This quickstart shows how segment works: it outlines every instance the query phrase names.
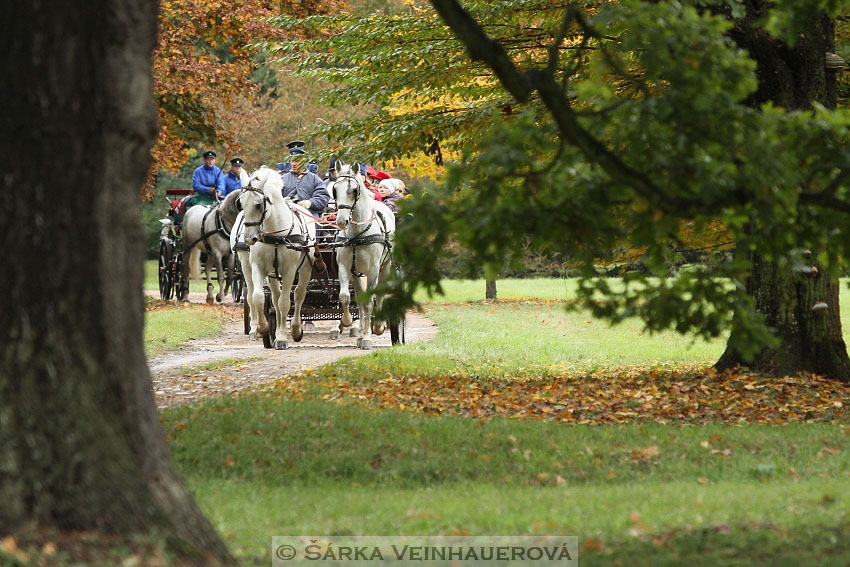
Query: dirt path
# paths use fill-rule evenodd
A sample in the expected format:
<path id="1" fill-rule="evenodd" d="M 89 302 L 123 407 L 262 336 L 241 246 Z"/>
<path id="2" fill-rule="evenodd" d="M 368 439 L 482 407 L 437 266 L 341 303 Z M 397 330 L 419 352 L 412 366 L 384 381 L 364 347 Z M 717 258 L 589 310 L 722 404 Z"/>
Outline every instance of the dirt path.
<path id="1" fill-rule="evenodd" d="M 148 363 L 152 374 L 154 391 L 158 406 L 164 408 L 210 396 L 223 395 L 273 382 L 285 376 L 350 356 L 357 356 L 374 352 L 356 349 L 356 339 L 345 333 L 339 340 L 330 340 L 327 335 L 339 322 L 316 322 L 316 331 L 308 331 L 300 343 L 291 342 L 288 350 L 263 349 L 262 341 L 250 341 L 244 333 L 241 318 L 242 305 L 224 303 L 234 309 L 234 322 L 227 325 L 219 336 L 193 340 L 183 344 L 174 351 L 148 359 Z M 406 343 L 425 341 L 435 336 L 438 330 L 430 320 L 420 313 L 407 313 Z M 389 330 L 382 336 L 373 338 L 374 349 L 390 347 Z M 202 303 L 206 294 L 192 292 L 189 301 Z M 157 292 L 145 292 L 156 297 Z"/>

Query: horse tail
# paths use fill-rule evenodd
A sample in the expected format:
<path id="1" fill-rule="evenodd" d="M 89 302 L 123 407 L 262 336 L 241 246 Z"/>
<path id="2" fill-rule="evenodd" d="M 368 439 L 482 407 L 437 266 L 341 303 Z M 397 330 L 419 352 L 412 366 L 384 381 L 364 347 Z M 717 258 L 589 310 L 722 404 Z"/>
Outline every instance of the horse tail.
<path id="1" fill-rule="evenodd" d="M 201 280 L 200 258 L 201 252 L 200 248 L 196 246 L 192 250 L 189 257 L 189 269 L 190 271 L 189 276 L 190 280 L 193 279 Z"/>

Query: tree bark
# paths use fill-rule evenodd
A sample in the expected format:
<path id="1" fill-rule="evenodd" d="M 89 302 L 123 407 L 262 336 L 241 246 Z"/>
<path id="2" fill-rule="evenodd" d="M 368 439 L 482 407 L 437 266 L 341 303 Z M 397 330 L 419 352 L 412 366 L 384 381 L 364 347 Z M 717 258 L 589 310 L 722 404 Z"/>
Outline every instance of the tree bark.
<path id="1" fill-rule="evenodd" d="M 496 280 L 489 280 L 485 280 L 485 287 L 486 285 L 485 294 L 485 300 L 497 300 L 497 293 Z"/>
<path id="2" fill-rule="evenodd" d="M 823 374 L 842 381 L 850 381 L 850 359 L 842 336 L 838 298 L 838 286 L 827 273 L 813 262 L 818 277 L 789 270 L 787 266 L 754 253 L 751 257 L 752 270 L 747 282 L 748 293 L 753 297 L 756 308 L 764 317 L 768 327 L 774 330 L 779 341 L 779 347 L 764 349 L 754 357 L 744 357 L 737 347 L 737 337 L 733 334 L 716 366 L 721 370 L 743 365 L 759 371 L 783 375 L 806 371 Z M 767 102 L 790 109 L 808 109 L 816 101 L 830 109 L 835 107 L 835 75 L 825 70 L 824 53 L 834 50 L 834 24 L 825 14 L 813 10 L 794 48 L 773 37 L 752 23 L 764 15 L 769 3 L 758 0 L 748 0 L 747 17 L 736 25 L 731 35 L 738 45 L 747 50 L 757 63 L 758 89 L 747 102 L 756 108 Z M 826 309 L 814 308 L 815 304 L 826 304 Z"/>
<path id="3" fill-rule="evenodd" d="M 0 229 L 7 270 L 0 283 L 0 535 L 34 522 L 64 530 L 101 530 L 120 534 L 157 533 L 175 543 L 180 554 L 197 565 L 223 565 L 235 562 L 175 473 L 154 402 L 142 342 L 143 321 L 142 272 L 144 247 L 137 199 L 150 162 L 149 153 L 156 131 L 156 115 L 151 96 L 151 54 L 156 42 L 157 2 L 94 0 L 68 3 L 15 2 L 5 7 L 6 28 L 2 38 L 3 77 L 0 81 L 6 100 L 0 131 L 4 167 L 0 206 L 5 216 Z"/>

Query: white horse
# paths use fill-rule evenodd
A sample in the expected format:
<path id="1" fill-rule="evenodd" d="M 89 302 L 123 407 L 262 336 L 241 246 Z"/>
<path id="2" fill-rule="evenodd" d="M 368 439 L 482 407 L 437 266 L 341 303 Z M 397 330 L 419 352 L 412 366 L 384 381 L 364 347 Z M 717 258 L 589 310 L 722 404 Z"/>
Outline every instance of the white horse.
<path id="1" fill-rule="evenodd" d="M 229 242 L 231 229 L 238 213 L 238 193 L 233 191 L 219 205 L 210 207 L 198 205 L 190 208 L 184 216 L 182 227 L 183 255 L 183 281 L 188 290 L 190 268 L 196 264 L 202 251 L 207 251 L 207 259 L 205 264 L 207 297 L 207 303 L 213 304 L 213 286 L 210 280 L 211 263 L 215 263 L 219 288 L 218 294 L 215 295 L 215 300 L 221 303 L 230 286 L 232 273 L 233 259 Z M 227 273 L 224 269 L 226 260 Z"/>
<path id="2" fill-rule="evenodd" d="M 295 304 L 291 327 L 292 339 L 297 342 L 302 339 L 304 330 L 301 319 L 301 308 L 305 298 L 313 267 L 314 248 L 303 247 L 315 241 L 315 224 L 306 222 L 306 216 L 294 211 L 296 206 L 282 196 L 283 181 L 277 172 L 264 166 L 251 175 L 249 185 L 242 190 L 239 200 L 244 214 L 244 239 L 250 248 L 249 259 L 252 291 L 248 294 L 252 324 L 256 321 L 256 330 L 264 336 L 264 344 L 271 346 L 266 338 L 270 333 L 269 323 L 263 311 L 265 295 L 261 284 L 267 276 L 277 319 L 274 345 L 275 349 L 287 349 L 286 322 L 290 304 L 290 292 L 297 271 L 299 280 L 295 293 Z"/>
<path id="3" fill-rule="evenodd" d="M 231 248 L 242 268 L 241 272 L 245 281 L 245 305 L 247 309 L 249 321 L 249 340 L 258 340 L 257 318 L 252 313 L 250 307 L 250 299 L 254 291 L 254 283 L 250 260 L 249 248 L 244 238 L 244 212 L 240 211 L 235 220 L 230 237 L 230 244 Z"/>
<path id="4" fill-rule="evenodd" d="M 350 308 L 349 278 L 353 282 L 355 291 L 359 295 L 374 288 L 389 277 L 391 269 L 390 251 L 395 230 L 395 217 L 391 210 L 384 204 L 375 200 L 371 191 L 367 190 L 357 166 L 346 165 L 338 162 L 339 177 L 332 186 L 332 193 L 336 201 L 337 210 L 336 224 L 340 231 L 337 237 L 337 260 L 339 268 L 340 293 L 339 298 L 343 312 L 339 331 L 353 323 Z M 361 336 L 357 344 L 362 349 L 371 349 L 371 334 L 382 335 L 385 329 L 385 321 L 372 321 L 372 312 L 381 308 L 383 297 L 376 295 L 357 303 L 360 317 Z"/>

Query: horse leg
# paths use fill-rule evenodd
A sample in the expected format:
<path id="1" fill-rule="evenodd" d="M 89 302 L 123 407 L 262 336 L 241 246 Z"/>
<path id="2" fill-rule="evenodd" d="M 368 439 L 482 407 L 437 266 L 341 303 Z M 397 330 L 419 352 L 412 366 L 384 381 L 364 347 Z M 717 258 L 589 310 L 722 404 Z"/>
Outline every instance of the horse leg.
<path id="1" fill-rule="evenodd" d="M 210 277 L 212 258 L 212 254 L 208 252 L 206 261 L 204 264 L 204 269 L 206 284 L 207 295 L 206 299 L 206 303 L 210 305 L 214 303 L 213 288 Z"/>
<path id="2" fill-rule="evenodd" d="M 242 251 L 238 253 L 242 269 L 243 276 L 245 280 L 244 301 L 248 307 L 249 325 L 250 330 L 249 335 L 249 340 L 257 340 L 257 321 L 254 308 L 252 306 L 254 287 L 253 271 L 250 262 L 249 253 Z"/>
<path id="3" fill-rule="evenodd" d="M 301 319 L 301 309 L 305 299 L 312 271 L 312 267 L 308 259 L 305 260 L 299 271 L 299 282 L 294 294 L 295 303 L 291 327 L 292 336 L 294 341 L 299 342 L 302 340 L 304 332 Z"/>
<path id="4" fill-rule="evenodd" d="M 181 265 L 182 279 L 182 286 L 185 290 L 182 301 L 189 303 L 188 295 L 189 285 L 189 280 L 191 272 L 191 266 L 190 266 L 195 249 L 183 253 L 183 261 Z M 179 295 L 181 290 L 178 290 L 178 297 Z"/>
<path id="5" fill-rule="evenodd" d="M 350 294 L 349 289 L 351 261 L 352 257 L 350 248 L 343 248 L 338 250 L 338 266 L 339 264 L 338 276 L 340 287 L 339 297 L 342 313 L 340 325 L 340 332 L 346 327 L 350 327 L 353 322 L 349 307 L 350 303 Z"/>
<path id="6" fill-rule="evenodd" d="M 276 336 L 274 346 L 275 350 L 283 350 L 288 348 L 288 343 L 286 339 L 286 326 L 290 304 L 290 294 L 295 272 L 295 266 L 288 262 L 281 276 L 281 281 L 276 283 L 273 292 L 272 298 L 277 314 L 277 321 Z"/>
<path id="7" fill-rule="evenodd" d="M 360 337 L 357 342 L 358 347 L 365 350 L 371 350 L 372 346 L 371 337 L 371 324 L 372 298 L 369 298 L 364 301 L 358 301 L 358 309 L 360 316 Z M 362 295 L 368 288 L 368 281 L 366 277 L 357 277 L 353 280 L 355 292 L 358 296 Z"/>
<path id="8" fill-rule="evenodd" d="M 389 277 L 391 269 L 391 263 L 387 260 L 380 268 L 376 284 L 386 282 Z M 372 327 L 372 333 L 379 336 L 383 334 L 386 328 L 386 321 L 382 319 L 375 321 L 373 318 Z M 375 310 L 380 312 L 384 299 L 383 294 L 375 295 Z"/>
<path id="9" fill-rule="evenodd" d="M 252 322 L 252 332 L 262 336 L 269 333 L 269 324 L 264 312 L 265 294 L 262 283 L 264 278 L 264 270 L 260 270 L 260 266 L 254 264 L 251 266 L 252 274 L 252 281 L 258 283 L 252 287 L 252 291 L 248 297 L 250 301 L 250 310 Z"/>
<path id="10" fill-rule="evenodd" d="M 235 253 L 229 253 L 222 261 L 225 267 L 225 274 L 226 278 L 225 281 L 225 285 L 222 297 L 226 297 L 229 293 L 232 285 L 234 268 L 235 262 Z"/>
<path id="11" fill-rule="evenodd" d="M 223 278 L 226 278 L 226 274 L 224 270 L 224 265 L 222 255 L 216 254 L 214 259 L 217 271 L 217 276 L 219 291 L 215 298 L 218 303 L 221 303 L 224 297 L 223 292 Z"/>

